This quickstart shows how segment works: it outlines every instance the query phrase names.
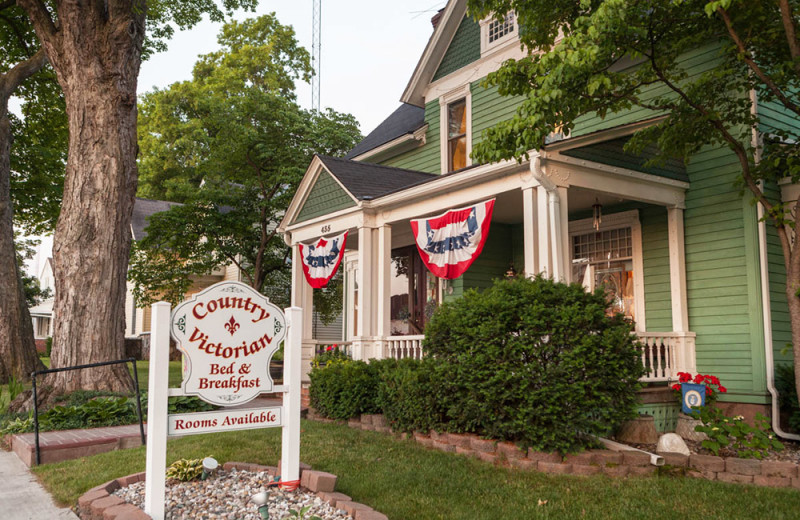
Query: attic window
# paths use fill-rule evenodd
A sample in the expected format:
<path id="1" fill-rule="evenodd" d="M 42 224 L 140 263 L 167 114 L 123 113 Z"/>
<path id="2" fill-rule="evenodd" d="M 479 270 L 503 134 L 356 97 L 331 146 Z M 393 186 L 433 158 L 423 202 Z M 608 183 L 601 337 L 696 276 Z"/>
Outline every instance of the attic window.
<path id="1" fill-rule="evenodd" d="M 498 20 L 492 15 L 481 22 L 481 51 L 483 55 L 507 43 L 516 41 L 517 29 L 516 17 L 514 12 L 509 12 L 502 20 Z"/>
<path id="2" fill-rule="evenodd" d="M 502 22 L 494 19 L 488 24 L 488 39 L 489 43 L 492 43 L 515 31 L 515 21 L 514 12 L 507 14 L 505 18 Z"/>

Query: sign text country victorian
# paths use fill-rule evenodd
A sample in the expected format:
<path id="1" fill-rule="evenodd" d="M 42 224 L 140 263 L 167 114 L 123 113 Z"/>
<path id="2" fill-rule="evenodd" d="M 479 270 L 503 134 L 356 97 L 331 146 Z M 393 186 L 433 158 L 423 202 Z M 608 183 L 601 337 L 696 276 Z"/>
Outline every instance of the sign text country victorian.
<path id="1" fill-rule="evenodd" d="M 658 166 L 648 165 L 652 150 L 633 156 L 622 149 L 635 131 L 658 122 L 658 115 L 641 109 L 578 120 L 570 136 L 554 135 L 542 149 L 530 151 L 531 162 L 472 163 L 470 152 L 484 130 L 512 116 L 521 99 L 500 96 L 496 89 L 483 87 L 483 79 L 505 60 L 522 56 L 513 15 L 503 21 L 469 19 L 463 0 L 451 0 L 435 20 L 433 33 L 396 110 L 344 158 L 315 156 L 279 228 L 294 249 L 293 306 L 310 307 L 313 291 L 298 265 L 301 245 L 349 232 L 341 270 L 344 277 L 343 338 L 356 359 L 420 356 L 424 325 L 438 304 L 459 297 L 469 288 L 484 288 L 510 270 L 530 276 L 538 273 L 608 291 L 615 309 L 630 318 L 643 344 L 642 362 L 648 370 L 642 412 L 653 415 L 660 430 L 673 426 L 679 410 L 665 384 L 681 372 L 717 374 L 729 388 L 719 403 L 751 417 L 757 411 L 769 413 L 772 400 L 768 375 L 775 364 L 791 361 L 782 348 L 791 341 L 781 252 L 775 231 L 759 220 L 759 211 L 734 185 L 738 172 L 737 159 L 723 147 L 702 149 L 686 164 L 675 159 Z M 419 253 L 412 222 L 483 202 L 495 198 L 488 237 L 479 256 L 460 277 L 450 280 L 434 276 Z M 687 75 L 710 69 L 718 53 L 713 43 L 685 57 Z M 310 320 L 303 324 L 304 371 L 318 343 Z M 773 106 L 757 106 L 765 125 L 791 124 L 774 116 Z M 780 186 L 789 199 L 796 186 Z"/>

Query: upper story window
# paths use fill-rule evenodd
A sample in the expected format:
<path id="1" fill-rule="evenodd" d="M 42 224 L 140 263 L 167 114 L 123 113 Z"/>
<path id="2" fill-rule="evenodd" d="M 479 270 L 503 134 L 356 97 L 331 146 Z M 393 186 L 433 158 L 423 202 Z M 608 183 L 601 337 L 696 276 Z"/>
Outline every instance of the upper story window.
<path id="1" fill-rule="evenodd" d="M 448 105 L 447 109 L 448 117 L 448 171 L 454 171 L 463 168 L 467 165 L 466 160 L 466 99 L 461 99 Z"/>
<path id="2" fill-rule="evenodd" d="M 502 45 L 517 39 L 517 26 L 515 14 L 512 12 L 508 12 L 503 20 L 498 20 L 492 16 L 480 22 L 481 28 L 481 53 L 484 55 Z"/>
<path id="3" fill-rule="evenodd" d="M 466 84 L 440 97 L 441 139 L 441 157 L 442 173 L 452 172 L 470 166 L 471 140 L 471 96 L 470 85 Z"/>

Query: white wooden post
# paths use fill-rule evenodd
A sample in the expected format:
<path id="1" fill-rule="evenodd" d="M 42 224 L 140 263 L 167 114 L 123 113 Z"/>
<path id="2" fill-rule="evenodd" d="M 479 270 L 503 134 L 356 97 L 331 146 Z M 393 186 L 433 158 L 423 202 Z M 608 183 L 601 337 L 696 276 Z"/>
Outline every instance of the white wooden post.
<path id="1" fill-rule="evenodd" d="M 539 246 L 538 241 L 538 229 L 536 224 L 537 216 L 537 195 L 535 187 L 527 187 L 522 189 L 523 203 L 523 233 L 524 263 L 523 270 L 526 277 L 533 277 L 540 271 L 536 252 Z"/>
<path id="2" fill-rule="evenodd" d="M 572 257 L 571 250 L 569 231 L 568 198 L 568 188 L 564 187 L 558 187 L 560 215 L 556 218 L 560 218 L 560 231 L 561 249 L 560 247 L 561 258 L 557 259 L 554 258 L 554 262 L 560 262 L 562 274 L 561 281 L 570 284 L 572 271 L 571 258 Z"/>
<path id="3" fill-rule="evenodd" d="M 148 392 L 147 443 L 146 461 L 145 512 L 155 520 L 163 520 L 165 516 L 165 483 L 167 436 L 168 398 L 169 343 L 170 329 L 170 303 L 159 302 L 152 305 L 152 319 Z"/>
<path id="4" fill-rule="evenodd" d="M 392 266 L 391 252 L 392 230 L 391 225 L 383 225 L 378 228 L 377 252 L 376 261 L 378 274 L 377 293 L 377 321 L 376 328 L 377 336 L 376 347 L 373 351 L 371 357 L 381 359 L 385 357 L 385 339 L 391 335 L 391 323 L 390 318 Z"/>
<path id="5" fill-rule="evenodd" d="M 301 359 L 302 337 L 303 309 L 296 307 L 285 308 L 287 323 L 287 332 L 284 347 L 284 383 L 287 387 L 283 395 L 284 417 L 282 429 L 281 480 L 285 482 L 299 480 L 300 440 L 301 384 Z"/>
<path id="6" fill-rule="evenodd" d="M 553 277 L 553 266 L 551 262 L 550 247 L 549 211 L 548 196 L 547 192 L 542 186 L 536 187 L 537 202 L 536 206 L 537 214 L 536 224 L 538 228 L 538 251 L 537 255 L 538 263 L 538 271 L 547 276 Z"/>

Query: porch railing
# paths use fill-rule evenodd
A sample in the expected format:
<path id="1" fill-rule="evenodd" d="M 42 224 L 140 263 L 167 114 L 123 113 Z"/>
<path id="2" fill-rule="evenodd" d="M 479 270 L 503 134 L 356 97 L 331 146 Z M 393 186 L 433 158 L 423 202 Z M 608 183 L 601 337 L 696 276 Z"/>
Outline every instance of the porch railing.
<path id="1" fill-rule="evenodd" d="M 324 353 L 328 346 L 336 345 L 339 349 L 352 358 L 353 353 L 352 348 L 352 341 L 323 341 L 315 340 L 314 354 L 317 355 Z"/>
<path id="2" fill-rule="evenodd" d="M 385 357 L 389 358 L 400 359 L 408 358 L 417 359 L 421 359 L 423 354 L 422 341 L 425 335 L 409 335 L 407 336 L 390 336 L 386 338 L 385 349 Z"/>
<path id="3" fill-rule="evenodd" d="M 691 332 L 638 332 L 636 334 L 643 346 L 641 353 L 642 363 L 647 372 L 640 380 L 650 382 L 678 380 L 677 372 L 695 372 L 695 334 Z"/>

